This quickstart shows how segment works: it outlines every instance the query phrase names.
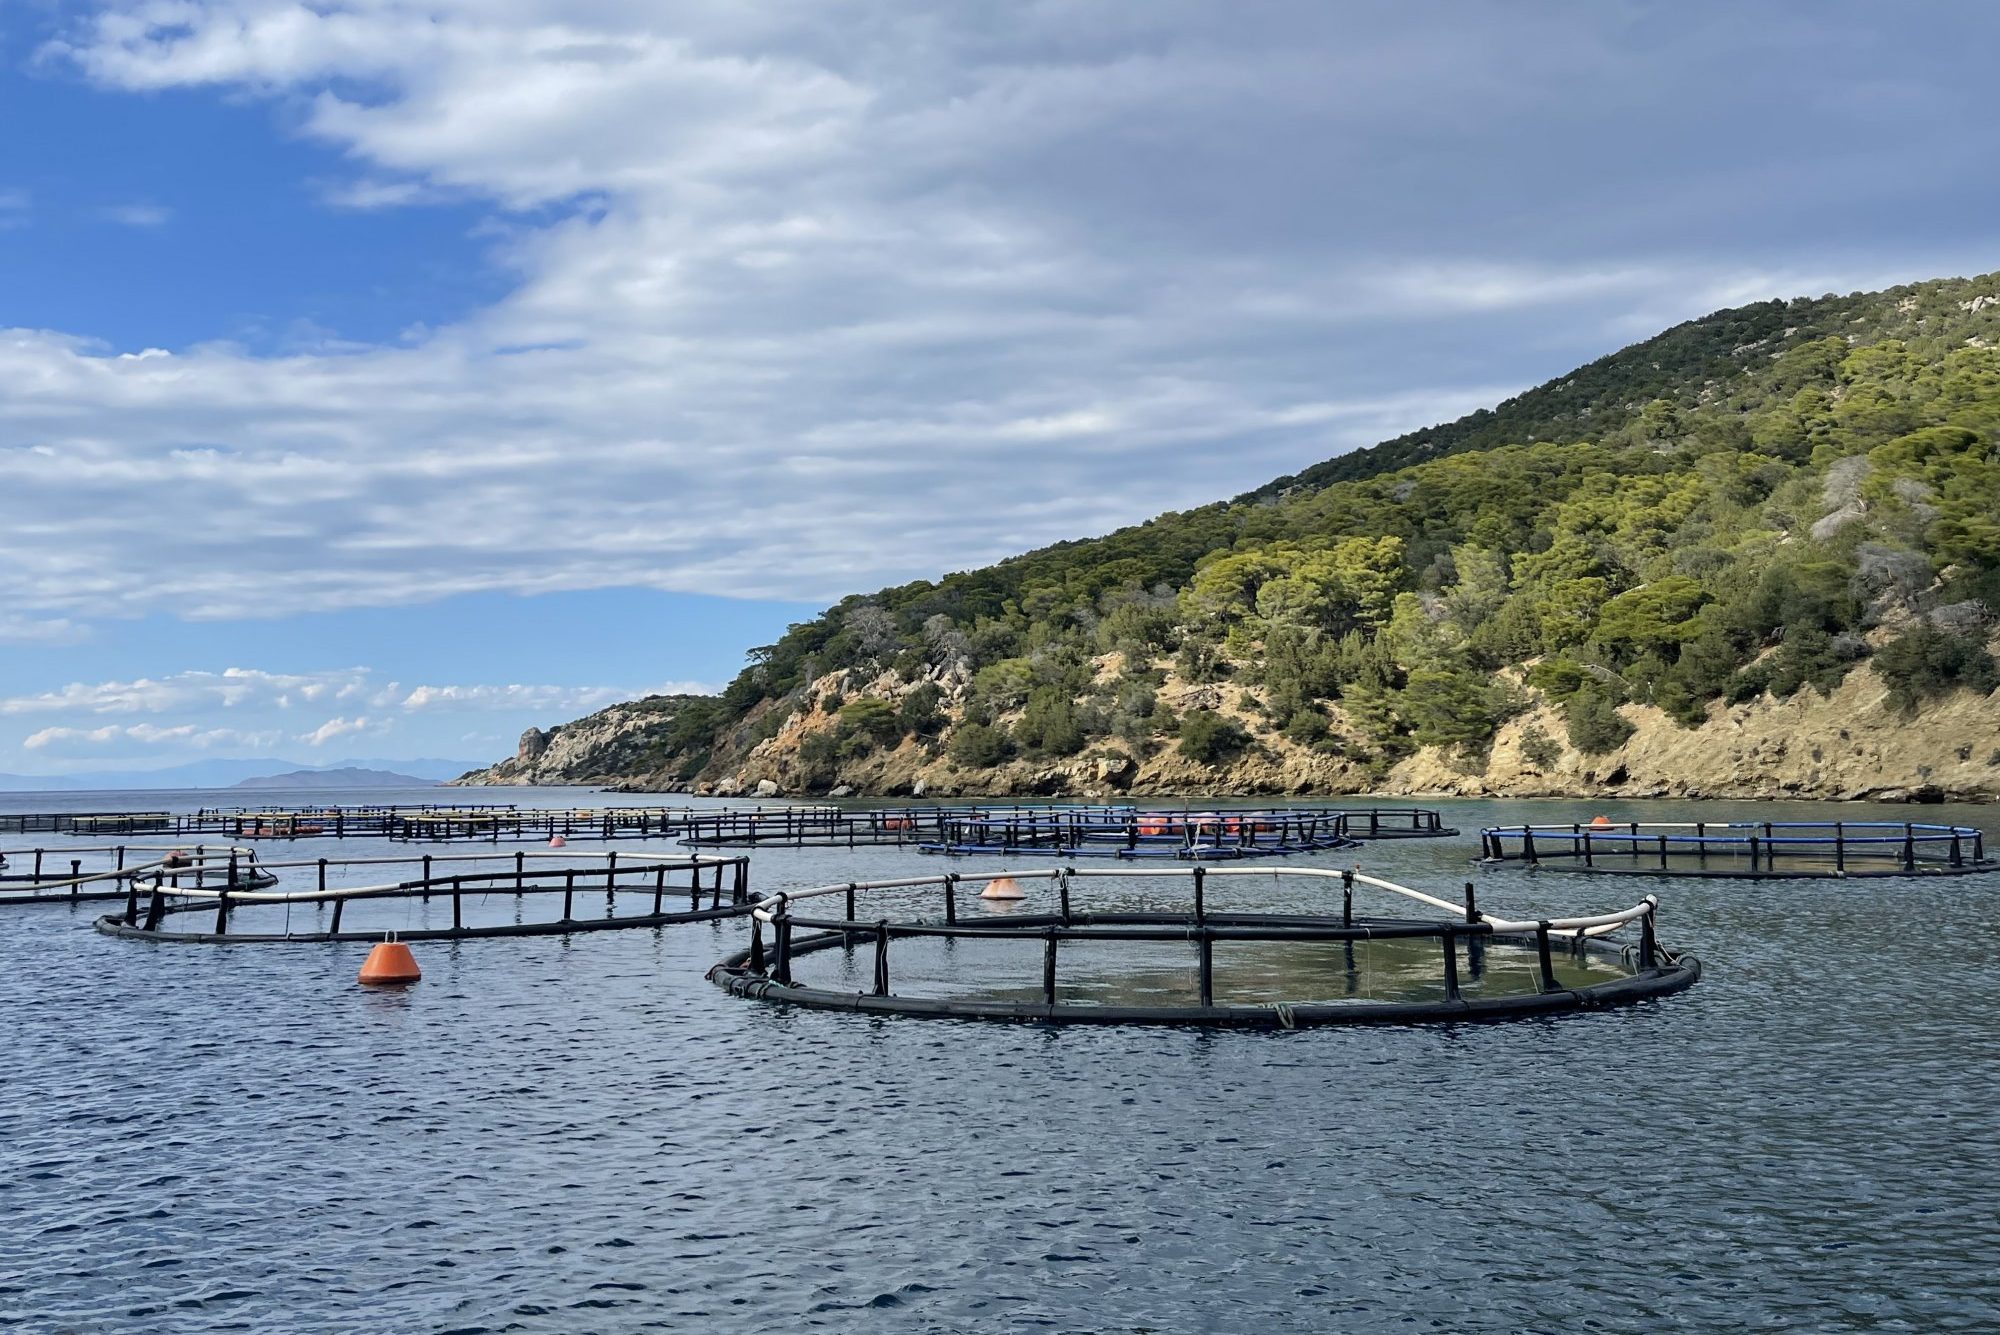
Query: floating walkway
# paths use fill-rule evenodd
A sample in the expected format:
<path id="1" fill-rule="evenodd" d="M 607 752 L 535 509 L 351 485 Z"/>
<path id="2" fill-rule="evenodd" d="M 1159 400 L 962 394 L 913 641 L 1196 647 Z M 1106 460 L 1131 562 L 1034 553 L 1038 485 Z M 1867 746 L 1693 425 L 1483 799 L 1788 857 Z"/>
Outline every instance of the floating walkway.
<path id="1" fill-rule="evenodd" d="M 1841 878 L 1968 874 L 2000 869 L 2000 862 L 1988 857 L 1984 834 L 1976 828 L 1908 822 L 1774 822 L 1614 823 L 1600 817 L 1588 823 L 1490 827 L 1482 830 L 1480 860 L 1487 865 L 1513 864 L 1542 869 L 1637 875 L 1731 878 Z"/>
<path id="2" fill-rule="evenodd" d="M 258 862 L 255 849 L 236 847 L 177 847 L 123 845 L 0 850 L 0 904 L 99 902 L 124 898 L 132 878 L 161 878 L 168 886 L 196 889 L 232 888 L 238 890 L 260 889 L 275 884 L 277 878 Z"/>
<path id="3" fill-rule="evenodd" d="M 260 864 L 266 872 L 311 879 L 311 888 L 285 891 L 198 887 L 168 879 L 129 877 L 122 893 L 124 908 L 95 920 L 97 931 L 121 938 L 188 943 L 275 943 L 402 940 L 410 941 L 553 935 L 660 926 L 741 917 L 752 909 L 747 858 L 635 853 L 585 854 L 519 851 L 504 853 L 292 861 Z M 410 873 L 395 880 L 339 885 L 350 876 L 378 876 L 384 867 L 402 867 Z"/>
<path id="4" fill-rule="evenodd" d="M 1700 964 L 1661 947 L 1655 932 L 1656 898 L 1617 912 L 1543 920 L 1499 918 L 1479 911 L 1470 884 L 1460 904 L 1351 870 L 1215 868 L 1060 869 L 962 874 L 826 886 L 774 895 L 753 909 L 751 944 L 711 969 L 711 979 L 736 996 L 805 1007 L 867 1014 L 1047 1023 L 1201 1025 L 1267 1029 L 1519 1018 L 1624 1005 L 1681 991 L 1699 979 Z M 1280 878 L 1304 900 L 1339 898 L 1311 911 L 1217 909 L 1211 899 L 1223 885 L 1267 890 Z M 1119 877 L 1124 890 L 1172 884 L 1183 892 L 1173 909 L 1079 902 L 1079 881 Z M 1356 889 L 1376 891 L 1432 910 L 1427 917 L 1359 915 L 1354 908 Z M 1004 884 L 1013 896 L 1034 885 L 1042 903 L 1005 916 L 972 891 Z M 917 981 L 899 991 L 894 982 L 908 974 Z M 1613 939 L 1636 930 L 1636 942 Z"/>

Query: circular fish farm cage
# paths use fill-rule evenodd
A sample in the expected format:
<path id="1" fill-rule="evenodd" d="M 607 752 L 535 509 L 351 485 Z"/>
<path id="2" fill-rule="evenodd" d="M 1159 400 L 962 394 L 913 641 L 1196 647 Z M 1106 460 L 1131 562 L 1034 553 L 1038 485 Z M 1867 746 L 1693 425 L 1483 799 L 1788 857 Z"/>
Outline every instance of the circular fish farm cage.
<path id="1" fill-rule="evenodd" d="M 304 860 L 260 864 L 265 872 L 310 883 L 308 888 L 239 890 L 225 886 L 203 887 L 153 876 L 127 878 L 123 909 L 96 919 L 97 931 L 122 938 L 189 943 L 276 943 L 401 940 L 454 940 L 486 937 L 557 935 L 718 920 L 742 916 L 753 908 L 746 857 L 620 853 L 586 854 L 517 851 L 512 853 Z M 383 881 L 388 869 L 403 869 L 411 874 Z"/>
<path id="2" fill-rule="evenodd" d="M 1351 870 L 1194 867 L 1173 869 L 1071 868 L 965 874 L 829 886 L 771 895 L 753 910 L 751 944 L 713 967 L 710 979 L 736 996 L 811 1008 L 868 1014 L 1015 1022 L 1284 1028 L 1508 1019 L 1606 1008 L 1669 995 L 1697 982 L 1701 965 L 1657 941 L 1654 897 L 1617 912 L 1551 919 L 1515 919 L 1482 913 L 1469 884 L 1460 904 Z M 1394 902 L 1404 912 L 1378 915 L 1356 911 L 1357 891 Z"/>
<path id="3" fill-rule="evenodd" d="M 596 841 L 668 838 L 683 835 L 697 813 L 687 809 L 629 807 L 555 809 L 472 807 L 390 812 L 385 833 L 390 839 L 408 842 L 544 842 L 555 837 Z"/>
<path id="4" fill-rule="evenodd" d="M 958 856 L 1040 854 L 1060 857 L 1167 858 L 1186 860 L 1227 860 L 1359 847 L 1359 841 L 1341 834 L 1341 813 L 1324 811 L 1268 811 L 1172 813 L 1048 809 L 998 813 L 979 812 L 947 819 L 941 840 L 918 845 L 921 852 Z"/>
<path id="5" fill-rule="evenodd" d="M 893 811 L 844 810 L 833 806 L 794 806 L 698 809 L 681 812 L 674 833 L 689 847 L 849 847 L 877 844 L 914 844 L 919 821 L 936 815 L 934 810 L 913 808 Z"/>
<path id="6" fill-rule="evenodd" d="M 1638 875 L 1730 878 L 1846 878 L 1965 874 L 1996 870 L 2000 863 L 1988 856 L 1983 832 L 1971 827 L 1907 822 L 1854 822 L 1614 823 L 1600 817 L 1588 823 L 1491 827 L 1481 831 L 1481 861 L 1487 865 L 1514 864 L 1539 869 Z"/>
<path id="7" fill-rule="evenodd" d="M 0 834 L 52 833 L 85 836 L 103 836 L 145 834 L 176 834 L 187 832 L 178 827 L 184 819 L 165 812 L 88 812 L 10 813 L 0 814 Z"/>
<path id="8" fill-rule="evenodd" d="M 1352 811 L 1322 808 L 1282 808 L 1199 812 L 1143 810 L 1135 808 L 1050 808 L 953 812 L 939 820 L 940 838 L 918 844 L 919 851 L 956 856 L 1041 854 L 1061 857 L 1168 858 L 1189 861 L 1213 861 L 1278 856 L 1359 847 L 1361 831 L 1374 831 L 1369 837 L 1431 837 L 1455 834 L 1434 811 L 1415 809 Z"/>
<path id="9" fill-rule="evenodd" d="M 128 883 L 136 878 L 161 879 L 169 888 L 255 890 L 277 884 L 277 877 L 259 863 L 255 850 L 247 848 L 137 846 L 122 845 L 0 850 L 0 903 L 63 903 L 109 901 L 127 897 Z"/>
<path id="10" fill-rule="evenodd" d="M 1443 824 L 1438 812 L 1424 809 L 1349 810 L 1317 808 L 1195 812 L 1121 805 L 963 806 L 857 809 L 822 806 L 714 809 L 684 813 L 681 842 L 691 846 L 753 847 L 814 847 L 911 846 L 926 852 L 962 855 L 1002 852 L 1046 852 L 1085 856 L 1160 856 L 1217 858 L 1350 847 L 1360 839 L 1451 836 L 1458 831 Z"/>

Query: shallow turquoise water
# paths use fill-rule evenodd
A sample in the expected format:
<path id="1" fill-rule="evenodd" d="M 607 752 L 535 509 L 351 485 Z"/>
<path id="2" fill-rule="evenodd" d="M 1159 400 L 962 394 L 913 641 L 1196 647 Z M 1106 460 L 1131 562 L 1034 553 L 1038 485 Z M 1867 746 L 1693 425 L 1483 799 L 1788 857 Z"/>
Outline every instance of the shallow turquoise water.
<path id="1" fill-rule="evenodd" d="M 1616 907 L 1659 893 L 1662 940 L 1703 957 L 1708 974 L 1691 993 L 1616 1013 L 1492 1026 L 1264 1034 L 996 1027 L 793 1012 L 726 997 L 701 974 L 744 938 L 738 925 L 420 946 L 425 981 L 404 992 L 365 992 L 352 982 L 365 946 L 181 947 L 112 941 L 88 930 L 93 909 L 11 907 L 0 927 L 8 989 L 0 1148 L 0 1323 L 36 1330 L 1214 1330 L 1990 1330 L 2000 1327 L 1992 1182 L 1999 1180 L 2000 876 L 1904 881 L 1644 881 L 1469 869 L 1479 824 L 1573 818 L 1577 804 L 1445 802 L 1459 839 L 1381 845 L 1321 859 L 1447 892 L 1472 874 L 1490 912 L 1557 913 Z M 1595 802 L 1612 819 L 1913 818 L 1995 826 L 1996 809 Z M 758 889 L 939 870 L 946 864 L 893 850 L 762 850 L 752 858 Z"/>

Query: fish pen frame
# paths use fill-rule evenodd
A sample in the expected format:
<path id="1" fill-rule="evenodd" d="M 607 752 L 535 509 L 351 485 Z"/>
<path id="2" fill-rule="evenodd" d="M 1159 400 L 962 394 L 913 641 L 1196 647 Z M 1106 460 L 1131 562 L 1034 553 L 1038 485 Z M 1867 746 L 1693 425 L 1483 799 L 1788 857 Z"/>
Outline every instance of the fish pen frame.
<path id="1" fill-rule="evenodd" d="M 1537 869 L 1635 875 L 1723 878 L 1826 878 L 1839 879 L 1970 874 L 2000 869 L 2000 862 L 1986 856 L 1983 832 L 1972 827 L 1908 822 L 1774 822 L 1610 823 L 1600 819 L 1587 823 L 1487 827 L 1480 832 L 1480 862 L 1485 865 L 1519 865 Z M 1739 865 L 1715 868 L 1708 860 L 1727 856 Z M 1819 865 L 1798 865 L 1802 855 L 1817 855 Z"/>
<path id="2" fill-rule="evenodd" d="M 1359 847 L 1361 830 L 1373 831 L 1372 837 L 1439 837 L 1457 834 L 1442 823 L 1438 812 L 1424 808 L 1354 811 L 1332 808 L 1276 808 L 1191 812 L 1132 808 L 1044 807 L 1007 810 L 976 809 L 948 816 L 941 823 L 941 839 L 918 844 L 921 852 L 954 856 L 1037 854 L 1063 857 L 1168 858 L 1191 861 L 1269 857 Z"/>
<path id="3" fill-rule="evenodd" d="M 1227 858 L 1270 852 L 1320 851 L 1351 847 L 1360 839 L 1456 836 L 1435 810 L 1416 808 L 1353 809 L 1311 808 L 1197 812 L 1129 805 L 983 805 L 857 809 L 806 805 L 751 809 L 731 808 L 692 812 L 682 842 L 693 847 L 820 847 L 911 846 L 930 854 L 971 855 L 1004 852 L 1072 852 L 1080 856 L 1165 856 Z M 1261 833 L 1288 836 L 1287 846 L 1260 845 L 1247 821 L 1274 827 Z M 1185 851 L 1197 847 L 1209 850 L 1197 855 Z"/>
<path id="4" fill-rule="evenodd" d="M 192 849 L 128 845 L 0 850 L 0 905 L 15 904 L 106 902 L 127 898 L 129 882 L 150 875 L 163 879 L 172 887 L 207 889 L 225 886 L 238 891 L 259 890 L 277 884 L 277 877 L 259 862 L 256 850 L 250 848 L 197 846 Z M 109 856 L 114 864 L 108 869 L 84 871 L 84 862 L 93 856 Z M 16 870 L 25 861 L 30 870 Z"/>
<path id="5" fill-rule="evenodd" d="M 1655 931 L 1656 897 L 1620 912 L 1564 919 L 1509 920 L 1481 913 L 1470 882 L 1460 905 L 1353 870 L 1293 867 L 1282 874 L 1336 880 L 1343 889 L 1339 914 L 1211 912 L 1205 901 L 1209 877 L 1275 873 L 1197 866 L 1184 870 L 1060 869 L 964 874 L 836 885 L 772 895 L 754 909 L 750 945 L 712 967 L 709 978 L 735 996 L 812 1008 L 882 1015 L 1042 1023 L 1185 1025 L 1264 1029 L 1509 1019 L 1612 1007 L 1670 995 L 1692 986 L 1701 976 L 1700 961 L 1661 947 Z M 1214 943 L 1248 941 L 1342 943 L 1350 953 L 1356 941 L 1437 939 L 1442 952 L 1441 999 L 1433 1002 L 1313 1002 L 1218 1005 L 1215 1001 Z M 1041 1002 L 973 1001 L 895 995 L 891 988 L 891 941 L 900 938 L 992 939 L 1042 942 Z M 1065 941 L 1191 942 L 1198 958 L 1198 1004 L 1190 1006 L 1083 1005 L 1058 999 L 1058 950 Z M 1071 881 L 1090 876 L 1188 876 L 1192 884 L 1192 908 L 1181 912 L 1078 912 L 1071 901 Z M 1465 997 L 1457 962 L 1461 941 L 1471 950 L 1495 942 L 1535 948 L 1539 988 L 1530 994 Z M 1055 880 L 1058 911 L 968 924 L 958 920 L 958 887 L 1002 878 Z M 802 985 L 792 975 L 795 960 L 820 951 L 854 948 L 865 941 L 873 950 L 871 990 L 856 993 Z M 856 900 L 870 891 L 928 888 L 942 890 L 943 921 L 863 919 Z M 1552 954 L 1558 944 L 1578 957 L 1594 954 L 1633 962 L 1633 973 L 1604 982 L 1568 988 L 1556 980 Z M 1437 921 L 1363 916 L 1353 912 L 1356 885 L 1389 891 L 1447 913 Z M 796 903 L 844 895 L 844 917 L 801 917 Z M 1604 938 L 1635 921 L 1641 929 L 1637 946 L 1622 946 Z"/>
<path id="6" fill-rule="evenodd" d="M 103 915 L 93 924 L 99 932 L 122 938 L 183 943 L 261 944 L 384 940 L 386 935 L 407 941 L 555 935 L 721 920 L 749 914 L 757 902 L 748 887 L 748 858 L 677 854 L 582 855 L 521 850 L 510 854 L 474 854 L 305 860 L 262 865 L 271 872 L 314 868 L 316 888 L 290 892 L 199 890 L 129 880 L 122 912 Z M 355 900 L 428 901 L 448 897 L 452 906 L 451 928 L 342 930 L 344 907 Z M 466 896 L 562 894 L 562 917 L 552 921 L 468 926 L 462 920 Z M 231 913 L 238 908 L 331 904 L 332 920 L 324 930 L 275 932 L 230 932 Z M 420 863 L 422 876 L 381 885 L 331 888 L 326 884 L 329 867 Z M 618 894 L 651 896 L 651 912 L 598 918 L 573 916 L 575 896 L 602 892 L 611 908 Z M 212 930 L 174 931 L 165 926 L 174 915 L 213 910 Z M 439 863 L 503 863 L 499 870 L 438 875 Z M 688 873 L 684 884 L 669 883 L 674 873 Z M 530 861 L 564 864 L 530 869 Z"/>

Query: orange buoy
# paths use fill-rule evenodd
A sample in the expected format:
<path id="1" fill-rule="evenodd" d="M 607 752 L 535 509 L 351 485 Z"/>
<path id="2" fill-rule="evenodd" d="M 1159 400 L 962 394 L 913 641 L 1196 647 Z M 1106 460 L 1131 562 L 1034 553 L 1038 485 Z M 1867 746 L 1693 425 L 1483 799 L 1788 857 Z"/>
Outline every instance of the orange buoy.
<path id="1" fill-rule="evenodd" d="M 554 848 L 561 848 L 566 847 L 566 840 L 564 836 L 560 835 L 554 835 L 549 840 L 549 847 Z"/>
<path id="2" fill-rule="evenodd" d="M 1607 817 L 1601 814 L 1594 817 L 1590 824 L 1594 827 L 1608 827 L 1614 823 Z"/>
<path id="3" fill-rule="evenodd" d="M 190 865 L 190 860 L 182 850 L 176 849 L 169 853 L 162 864 L 165 868 L 172 869 L 185 867 Z"/>
<path id="4" fill-rule="evenodd" d="M 372 947 L 358 974 L 358 982 L 363 985 L 395 985 L 413 983 L 421 979 L 421 971 L 408 946 L 400 942 L 385 941 Z"/>
<path id="5" fill-rule="evenodd" d="M 1016 881 L 1011 876 L 1000 876 L 989 880 L 979 897 L 986 900 L 1003 901 L 1019 901 L 1026 897 Z"/>

